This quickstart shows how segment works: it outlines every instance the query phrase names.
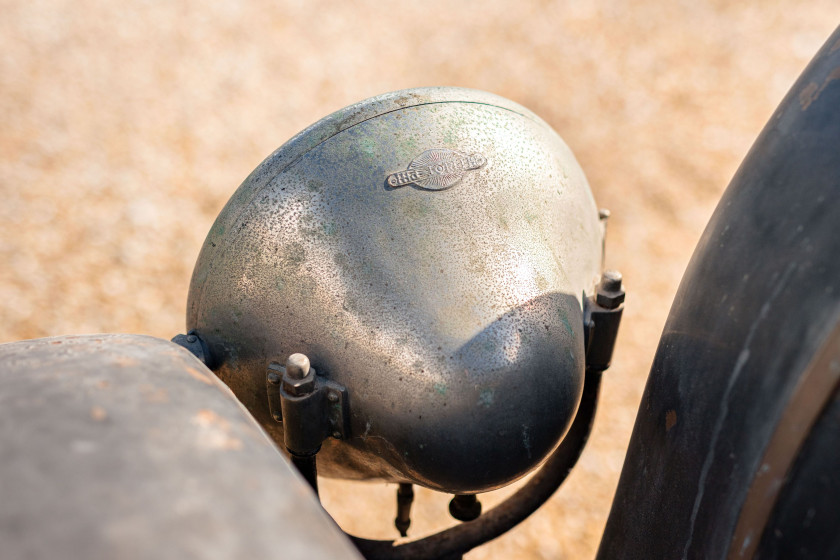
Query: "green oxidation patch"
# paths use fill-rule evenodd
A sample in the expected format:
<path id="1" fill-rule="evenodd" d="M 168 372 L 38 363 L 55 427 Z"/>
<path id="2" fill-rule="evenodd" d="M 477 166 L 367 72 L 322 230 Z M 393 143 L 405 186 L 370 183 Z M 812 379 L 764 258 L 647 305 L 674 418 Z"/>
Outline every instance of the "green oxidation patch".
<path id="1" fill-rule="evenodd" d="M 529 429 L 527 425 L 522 425 L 522 439 L 523 445 L 527 452 L 529 460 L 532 456 L 531 445 L 531 440 L 529 432 Z"/>
<path id="2" fill-rule="evenodd" d="M 481 346 L 484 351 L 488 353 L 492 353 L 497 347 L 497 342 L 488 338 L 482 342 Z"/>
<path id="3" fill-rule="evenodd" d="M 567 315 L 565 311 L 561 310 L 560 313 L 561 320 L 570 336 L 573 336 L 574 332 Z"/>
<path id="4" fill-rule="evenodd" d="M 427 197 L 421 197 L 418 196 L 414 197 L 408 197 L 404 199 L 401 205 L 401 212 L 407 217 L 425 217 L 431 213 L 431 207 L 427 202 Z"/>
<path id="5" fill-rule="evenodd" d="M 441 395 L 446 395 L 447 391 L 447 387 L 445 383 L 434 383 L 434 388 L 437 393 Z"/>
<path id="6" fill-rule="evenodd" d="M 311 180 L 307 181 L 306 188 L 311 192 L 315 192 L 321 190 L 324 186 L 323 182 L 313 179 L 309 179 Z"/>
<path id="7" fill-rule="evenodd" d="M 490 407 L 494 401 L 494 393 L 493 389 L 485 389 L 481 391 L 479 397 L 478 404 L 486 408 Z"/>
<path id="8" fill-rule="evenodd" d="M 364 138 L 359 143 L 361 151 L 369 158 L 372 159 L 377 155 L 377 144 L 373 139 L 369 138 Z"/>
<path id="9" fill-rule="evenodd" d="M 277 277 L 275 283 L 275 285 L 278 291 L 282 291 L 285 288 L 286 284 L 282 277 Z"/>
<path id="10" fill-rule="evenodd" d="M 444 142 L 449 145 L 456 144 L 465 135 L 464 130 L 468 127 L 470 123 L 465 117 L 458 115 L 453 115 L 448 118 L 444 124 L 445 127 L 442 138 Z M 475 111 L 470 111 L 473 118 L 476 116 Z"/>
<path id="11" fill-rule="evenodd" d="M 323 223 L 322 228 L 324 232 L 327 236 L 332 236 L 336 234 L 337 228 L 334 222 Z"/>
<path id="12" fill-rule="evenodd" d="M 420 150 L 418 143 L 417 138 L 413 136 L 403 136 L 401 139 L 401 147 L 403 151 L 409 154 L 414 154 Z"/>
<path id="13" fill-rule="evenodd" d="M 456 143 L 459 137 L 458 131 L 450 127 L 444 133 L 443 138 L 443 142 L 447 145 L 451 145 Z"/>
<path id="14" fill-rule="evenodd" d="M 537 216 L 539 215 L 529 212 L 525 214 L 524 218 L 529 224 L 531 223 L 539 217 Z"/>

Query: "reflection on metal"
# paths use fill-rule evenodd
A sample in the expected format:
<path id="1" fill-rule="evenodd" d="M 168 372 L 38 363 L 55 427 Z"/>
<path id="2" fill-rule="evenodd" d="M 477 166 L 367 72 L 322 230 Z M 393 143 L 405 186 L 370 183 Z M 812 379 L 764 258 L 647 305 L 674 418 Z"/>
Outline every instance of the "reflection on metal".
<path id="1" fill-rule="evenodd" d="M 353 537 L 355 543 L 367 560 L 404 560 L 426 558 L 457 558 L 476 547 L 501 535 L 521 522 L 534 512 L 549 499 L 564 481 L 579 458 L 590 434 L 597 406 L 602 372 L 596 369 L 587 371 L 585 384 L 578 414 L 561 444 L 540 468 L 520 490 L 500 504 L 479 516 L 476 520 L 463 523 L 430 536 L 411 542 L 399 544 L 392 541 L 377 541 Z"/>
<path id="2" fill-rule="evenodd" d="M 187 324 L 206 342 L 217 365 L 216 372 L 283 448 L 287 427 L 276 422 L 278 398 L 266 394 L 266 367 L 297 352 L 308 356 L 320 377 L 346 387 L 350 417 L 346 435 L 325 440 L 317 458 L 319 475 L 412 483 L 451 493 L 469 494 L 498 488 L 526 474 L 554 450 L 574 419 L 584 383 L 584 300 L 593 295 L 601 273 L 603 224 L 584 176 L 569 149 L 549 126 L 521 106 L 491 94 L 454 88 L 429 88 L 390 93 L 341 110 L 300 133 L 261 164 L 234 194 L 209 233 L 197 263 L 189 295 Z"/>
<path id="3" fill-rule="evenodd" d="M 142 335 L 91 335 L 58 337 L 0 345 L 0 479 L 3 488 L 0 503 L 0 554 L 5 558 L 153 559 L 263 559 L 274 558 L 319 559 L 358 558 L 358 553 L 327 516 L 308 487 L 225 386 L 189 352 L 176 344 Z"/>

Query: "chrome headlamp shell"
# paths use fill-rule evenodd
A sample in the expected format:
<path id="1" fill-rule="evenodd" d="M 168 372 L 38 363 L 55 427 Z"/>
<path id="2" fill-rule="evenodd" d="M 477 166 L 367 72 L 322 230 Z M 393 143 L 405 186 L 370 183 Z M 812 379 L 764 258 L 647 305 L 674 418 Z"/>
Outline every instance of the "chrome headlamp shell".
<path id="1" fill-rule="evenodd" d="M 458 494 L 498 488 L 527 473 L 556 447 L 572 421 L 580 400 L 584 375 L 583 297 L 591 293 L 601 271 L 603 231 L 589 186 L 571 151 L 548 125 L 520 105 L 487 93 L 453 88 L 427 88 L 389 93 L 346 108 L 307 128 L 265 160 L 244 182 L 218 217 L 201 251 L 190 288 L 187 324 L 206 341 L 221 377 L 278 443 L 283 443 L 283 427 L 270 416 L 265 380 L 268 363 L 299 352 L 308 355 L 319 374 L 347 388 L 349 427 L 342 440 L 328 439 L 319 455 L 319 472 L 328 476 L 410 482 Z"/>

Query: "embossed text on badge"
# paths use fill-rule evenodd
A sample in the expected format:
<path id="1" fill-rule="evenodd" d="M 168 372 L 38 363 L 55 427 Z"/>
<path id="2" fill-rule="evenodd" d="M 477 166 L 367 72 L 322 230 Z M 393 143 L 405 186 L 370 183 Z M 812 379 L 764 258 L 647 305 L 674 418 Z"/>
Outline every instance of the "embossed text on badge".
<path id="1" fill-rule="evenodd" d="M 406 170 L 391 174 L 387 178 L 387 184 L 394 188 L 414 184 L 420 187 L 432 190 L 441 190 L 449 188 L 457 184 L 467 172 L 482 167 L 486 162 L 486 158 L 478 153 L 467 155 L 450 149 L 432 149 L 424 152 L 410 163 Z"/>

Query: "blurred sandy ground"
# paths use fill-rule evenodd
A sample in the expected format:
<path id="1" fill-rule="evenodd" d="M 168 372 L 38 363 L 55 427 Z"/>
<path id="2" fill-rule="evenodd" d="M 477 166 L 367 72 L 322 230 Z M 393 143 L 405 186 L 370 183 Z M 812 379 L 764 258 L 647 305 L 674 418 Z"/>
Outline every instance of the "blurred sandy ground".
<path id="1" fill-rule="evenodd" d="M 131 332 L 169 337 L 183 330 L 186 293 L 194 260 L 214 217 L 235 188 L 262 159 L 297 131 L 342 106 L 385 91 L 424 85 L 455 85 L 489 90 L 525 104 L 553 125 L 577 154 L 601 206 L 612 209 L 607 263 L 624 271 L 630 296 L 613 368 L 606 374 L 600 413 L 591 442 L 567 484 L 541 511 L 504 537 L 471 553 L 468 558 L 589 558 L 594 555 L 608 511 L 643 386 L 670 303 L 693 248 L 724 187 L 777 103 L 840 19 L 838 0 L 725 2 L 690 1 L 468 2 L 261 2 L 189 3 L 62 1 L 0 1 L 0 342 L 68 333 Z M 393 537 L 393 486 L 324 482 L 324 503 L 346 529 L 366 536 Z M 448 524 L 445 497 L 419 491 L 412 534 L 417 535 Z"/>

